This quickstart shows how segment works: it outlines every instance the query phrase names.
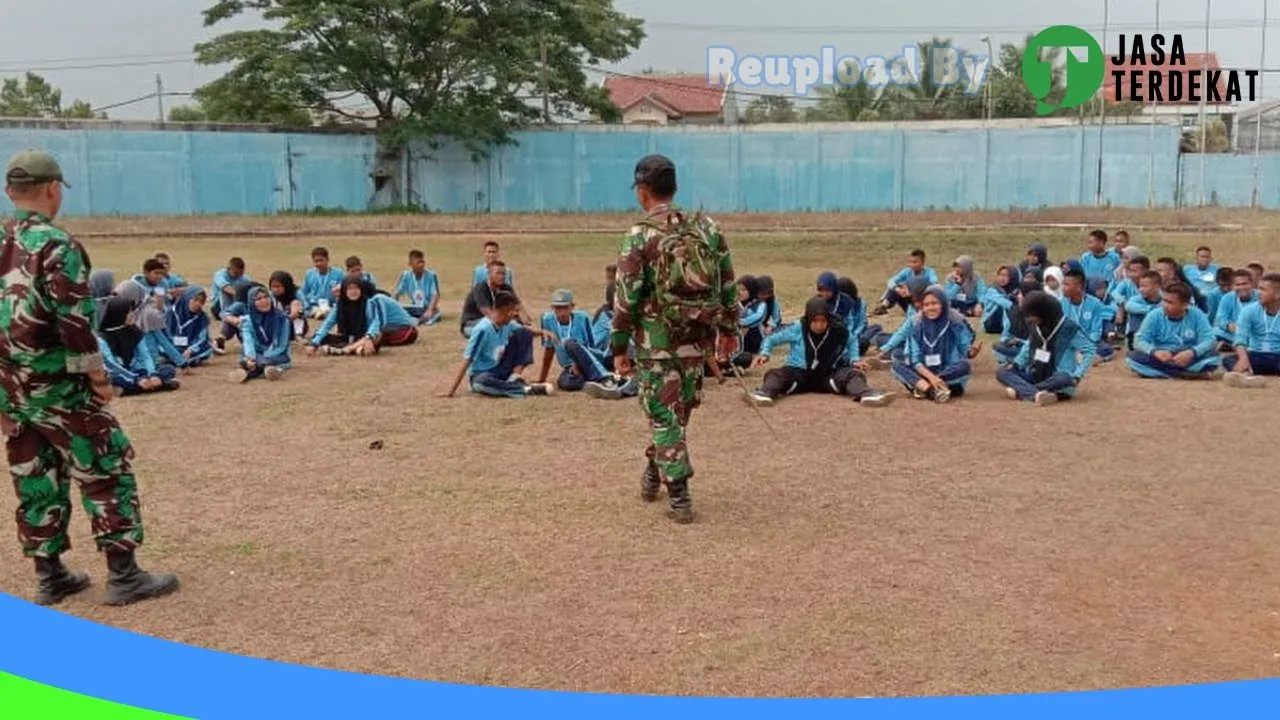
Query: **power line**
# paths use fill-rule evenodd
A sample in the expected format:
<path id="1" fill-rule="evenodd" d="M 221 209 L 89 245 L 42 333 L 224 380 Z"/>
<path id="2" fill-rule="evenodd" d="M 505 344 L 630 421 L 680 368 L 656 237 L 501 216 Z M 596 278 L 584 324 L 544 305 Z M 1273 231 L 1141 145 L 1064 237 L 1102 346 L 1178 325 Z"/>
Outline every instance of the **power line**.
<path id="1" fill-rule="evenodd" d="M 52 66 L 36 66 L 0 68 L 0 73 L 52 72 L 92 70 L 113 68 L 136 67 L 182 64 L 195 64 L 195 59 L 191 55 L 183 58 L 160 59 L 110 63 L 98 63 L 78 65 Z"/>
<path id="2" fill-rule="evenodd" d="M 112 55 L 98 55 L 52 58 L 20 58 L 0 60 L 0 65 L 25 62 L 43 64 L 84 63 L 123 60 L 140 60 L 175 57 L 184 54 L 194 57 L 194 53 L 189 50 L 180 50 L 176 49 L 171 51 Z"/>
<path id="3" fill-rule="evenodd" d="M 680 31 L 695 31 L 703 33 L 728 32 L 757 32 L 775 34 L 879 35 L 893 33 L 935 35 L 941 33 L 979 33 L 1032 34 L 1040 28 L 1026 25 L 984 25 L 980 24 L 962 25 L 839 26 L 829 25 L 822 26 L 804 25 L 799 26 L 757 25 L 716 25 L 670 22 L 644 22 L 644 28 Z M 1261 27 L 1260 19 L 1241 19 L 1218 20 L 1210 24 L 1211 30 L 1232 29 L 1257 29 Z M 1153 31 L 1153 25 L 1148 22 L 1136 23 L 1108 23 L 1106 27 L 1111 30 Z M 1206 23 L 1188 21 L 1168 23 L 1161 21 L 1161 30 L 1172 29 L 1189 29 L 1202 30 Z M 1101 32 L 1103 25 L 1076 25 L 1084 30 Z M 1280 26 L 1280 21 L 1268 21 L 1268 27 Z"/>

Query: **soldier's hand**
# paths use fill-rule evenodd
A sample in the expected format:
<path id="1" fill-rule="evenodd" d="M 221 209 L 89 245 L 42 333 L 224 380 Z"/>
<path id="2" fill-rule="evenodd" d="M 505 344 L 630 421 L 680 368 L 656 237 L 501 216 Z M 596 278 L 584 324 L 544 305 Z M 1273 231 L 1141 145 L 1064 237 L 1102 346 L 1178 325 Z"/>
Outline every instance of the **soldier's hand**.
<path id="1" fill-rule="evenodd" d="M 103 405 L 109 404 L 116 397 L 115 388 L 108 382 L 103 384 L 93 384 L 93 390 L 94 394 Z"/>

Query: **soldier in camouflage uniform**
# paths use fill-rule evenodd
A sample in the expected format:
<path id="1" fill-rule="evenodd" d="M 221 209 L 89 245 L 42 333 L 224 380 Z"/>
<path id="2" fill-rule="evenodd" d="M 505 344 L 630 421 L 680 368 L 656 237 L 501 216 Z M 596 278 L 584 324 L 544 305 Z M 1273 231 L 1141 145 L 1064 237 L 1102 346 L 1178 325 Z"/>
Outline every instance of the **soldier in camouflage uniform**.
<path id="1" fill-rule="evenodd" d="M 694 475 L 686 445 L 686 430 L 692 411 L 700 404 L 704 364 L 720 338 L 719 357 L 730 357 L 736 349 L 739 309 L 735 276 L 730 253 L 714 222 L 702 216 L 688 217 L 670 203 L 677 189 L 674 163 L 659 154 L 644 157 L 636 166 L 634 186 L 638 202 L 647 214 L 622 241 L 617 276 L 611 343 L 616 373 L 629 376 L 633 369 L 627 350 L 634 341 L 641 400 L 653 436 L 646 452 L 648 462 L 641 481 L 641 498 L 647 502 L 656 501 L 662 483 L 667 486 L 671 518 L 684 524 L 694 520 L 688 480 Z M 713 312 L 701 314 L 692 321 L 674 324 L 658 305 L 659 239 L 684 222 L 694 223 L 717 258 L 720 287 L 711 289 Z"/>
<path id="2" fill-rule="evenodd" d="M 136 483 L 131 467 L 133 448 L 113 414 L 105 406 L 114 396 L 91 328 L 95 307 L 88 286 L 91 264 L 83 246 L 51 222 L 60 208 L 65 181 L 57 161 L 47 153 L 33 150 L 14 155 L 5 168 L 5 189 L 17 212 L 4 223 L 0 259 L 0 426 L 7 438 L 7 459 L 19 502 L 17 513 L 18 537 L 26 555 L 34 558 L 38 583 L 36 602 L 50 606 L 89 587 L 89 574 L 66 570 L 59 558 L 70 546 L 67 530 L 71 510 L 70 483 L 76 481 L 99 550 L 106 554 L 109 573 L 107 604 L 124 605 L 173 592 L 179 585 L 175 575 L 153 575 L 138 568 L 133 555 L 144 539 Z"/>

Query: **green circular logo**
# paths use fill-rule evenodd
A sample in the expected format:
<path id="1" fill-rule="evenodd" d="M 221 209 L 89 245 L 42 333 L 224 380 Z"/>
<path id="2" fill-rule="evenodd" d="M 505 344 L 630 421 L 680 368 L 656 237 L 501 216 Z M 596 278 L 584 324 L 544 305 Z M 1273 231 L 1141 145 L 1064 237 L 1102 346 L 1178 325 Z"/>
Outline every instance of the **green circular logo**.
<path id="1" fill-rule="evenodd" d="M 1046 115 L 1055 110 L 1076 107 L 1092 99 L 1102 85 L 1105 73 L 1105 58 L 1101 47 L 1089 32 L 1075 26 L 1059 25 L 1044 29 L 1029 41 L 1022 60 L 1022 77 L 1029 91 L 1037 100 L 1037 114 Z M 1065 48 L 1065 94 L 1056 106 L 1045 101 L 1054 89 L 1055 69 L 1051 60 L 1042 60 L 1040 50 L 1055 48 Z"/>

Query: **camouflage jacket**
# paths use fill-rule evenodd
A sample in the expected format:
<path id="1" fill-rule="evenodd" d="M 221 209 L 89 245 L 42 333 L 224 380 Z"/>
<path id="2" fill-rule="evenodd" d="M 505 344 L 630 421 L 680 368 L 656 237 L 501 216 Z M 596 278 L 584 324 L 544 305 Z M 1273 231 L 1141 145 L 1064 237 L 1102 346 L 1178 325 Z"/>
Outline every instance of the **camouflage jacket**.
<path id="1" fill-rule="evenodd" d="M 621 243 L 610 344 L 614 354 L 625 352 L 630 342 L 635 342 L 637 360 L 666 359 L 678 357 L 699 357 L 714 349 L 717 334 L 737 336 L 740 308 L 731 253 L 715 222 L 703 215 L 702 229 L 712 246 L 722 253 L 720 268 L 721 283 L 720 298 L 724 307 L 718 325 L 687 328 L 678 338 L 659 317 L 654 304 L 655 264 L 658 258 L 659 231 L 639 224 L 633 226 Z M 651 218 L 680 210 L 673 206 L 661 205 L 650 210 L 647 217 Z"/>
<path id="2" fill-rule="evenodd" d="M 76 410 L 96 401 L 86 373 L 104 368 L 92 327 L 94 304 L 87 284 L 91 268 L 85 248 L 41 214 L 20 210 L 2 226 L 4 234 L 0 251 L 0 427 L 9 435 L 28 423 L 46 421 L 58 411 Z"/>

